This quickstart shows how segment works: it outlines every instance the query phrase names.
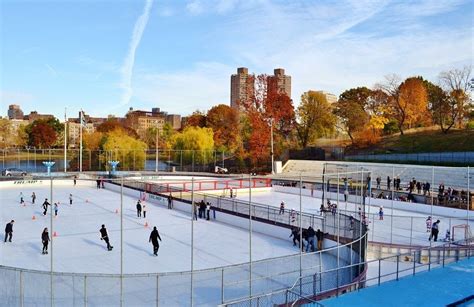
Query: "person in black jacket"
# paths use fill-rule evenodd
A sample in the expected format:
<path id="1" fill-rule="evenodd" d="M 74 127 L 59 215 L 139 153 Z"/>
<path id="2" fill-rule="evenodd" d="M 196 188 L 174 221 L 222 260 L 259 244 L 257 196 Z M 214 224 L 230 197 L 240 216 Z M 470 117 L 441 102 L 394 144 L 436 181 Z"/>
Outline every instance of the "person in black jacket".
<path id="1" fill-rule="evenodd" d="M 307 239 L 308 243 L 306 248 L 306 252 L 308 252 L 310 245 L 311 247 L 311 251 L 314 252 L 315 250 L 315 246 L 314 241 L 315 233 L 314 229 L 310 226 L 309 225 L 307 232 Z"/>
<path id="2" fill-rule="evenodd" d="M 141 217 L 142 207 L 140 200 L 138 200 L 136 205 L 137 213 L 137 217 L 141 218 L 139 217 Z"/>
<path id="3" fill-rule="evenodd" d="M 114 247 L 110 245 L 107 231 L 104 224 L 103 223 L 101 230 L 100 228 L 101 240 L 105 241 L 107 245 L 107 248 L 110 252 L 113 248 Z"/>
<path id="4" fill-rule="evenodd" d="M 48 254 L 48 245 L 50 240 L 48 230 L 48 228 L 44 228 L 44 229 L 41 236 L 43 246 L 42 253 L 43 254 Z"/>
<path id="5" fill-rule="evenodd" d="M 42 206 L 43 210 L 43 215 L 45 216 L 47 214 L 48 206 L 52 205 L 49 203 L 47 198 L 45 198 L 45 201 L 44 201 Z"/>
<path id="6" fill-rule="evenodd" d="M 318 242 L 317 241 L 318 250 L 322 250 L 323 246 L 324 235 L 326 235 L 329 233 L 325 233 L 318 229 L 315 234 Z"/>
<path id="7" fill-rule="evenodd" d="M 153 252 L 154 256 L 158 256 L 157 253 L 158 253 L 159 245 L 158 240 L 161 241 L 161 238 L 159 234 L 156 226 L 155 226 L 152 231 L 149 238 L 149 242 L 151 242 L 153 246 Z"/>
<path id="8" fill-rule="evenodd" d="M 8 238 L 9 243 L 10 242 L 12 242 L 13 225 L 14 221 L 15 220 L 11 220 L 11 222 L 7 223 L 5 229 L 5 237 L 4 242 L 6 243 Z"/>

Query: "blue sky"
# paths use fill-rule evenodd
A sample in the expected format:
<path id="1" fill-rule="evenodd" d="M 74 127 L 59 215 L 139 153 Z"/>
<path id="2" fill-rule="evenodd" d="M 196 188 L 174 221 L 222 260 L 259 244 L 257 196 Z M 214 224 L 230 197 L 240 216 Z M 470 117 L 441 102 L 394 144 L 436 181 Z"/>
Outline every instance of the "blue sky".
<path id="1" fill-rule="evenodd" d="M 402 77 L 422 75 L 435 82 L 440 71 L 473 63 L 473 2 L 468 0 L 373 1 L 369 0 L 300 1 L 232 0 L 50 0 L 0 0 L 1 51 L 0 74 L 1 115 L 6 115 L 8 104 L 20 104 L 26 113 L 32 110 L 62 116 L 65 106 L 71 116 L 81 108 L 91 115 L 104 116 L 111 114 L 122 116 L 129 108 L 144 109 L 159 107 L 168 112 L 186 115 L 197 109 L 206 110 L 219 103 L 229 103 L 230 75 L 241 65 L 256 73 L 272 73 L 274 68 L 283 67 L 292 77 L 292 99 L 298 105 L 300 94 L 311 89 L 325 90 L 338 95 L 345 89 L 363 85 L 372 86 L 394 72 Z"/>

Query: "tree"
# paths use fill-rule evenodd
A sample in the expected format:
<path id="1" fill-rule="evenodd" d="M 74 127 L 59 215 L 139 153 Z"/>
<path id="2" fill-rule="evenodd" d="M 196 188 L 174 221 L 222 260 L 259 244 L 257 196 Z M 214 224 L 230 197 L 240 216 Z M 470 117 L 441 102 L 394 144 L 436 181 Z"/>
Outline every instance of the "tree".
<path id="1" fill-rule="evenodd" d="M 405 128 L 409 128 L 418 124 L 426 123 L 430 121 L 431 117 L 428 111 L 428 98 L 426 89 L 423 83 L 422 78 L 418 77 L 412 77 L 408 78 L 402 83 L 400 83 L 400 79 L 397 75 L 386 76 L 386 82 L 378 86 L 380 90 L 384 91 L 388 98 L 388 102 L 391 108 L 391 115 L 397 122 L 399 131 L 403 136 Z"/>
<path id="2" fill-rule="evenodd" d="M 306 147 L 308 143 L 313 142 L 316 138 L 324 136 L 334 131 L 335 117 L 332 112 L 332 106 L 327 101 L 325 95 L 319 92 L 309 91 L 302 94 L 301 98 L 301 102 L 296 112 L 297 120 L 296 128 L 299 142 L 302 147 Z"/>
<path id="3" fill-rule="evenodd" d="M 117 130 L 110 131 L 106 134 L 105 141 L 102 146 L 102 149 L 111 153 L 111 158 L 120 161 L 119 165 L 120 169 L 137 169 L 141 168 L 144 169 L 146 156 L 147 145 L 143 142 L 127 134 L 127 132 L 123 129 L 118 128 Z M 102 155 L 101 159 L 103 163 L 107 163 L 106 159 L 110 158 Z"/>
<path id="4" fill-rule="evenodd" d="M 193 160 L 195 162 L 204 164 L 209 162 L 213 158 L 214 142 L 212 128 L 204 128 L 191 126 L 186 128 L 181 132 L 177 133 L 172 136 L 171 143 L 174 150 L 183 150 L 183 160 L 189 162 Z"/>
<path id="5" fill-rule="evenodd" d="M 85 148 L 89 150 L 96 151 L 100 149 L 105 142 L 106 140 L 106 134 L 101 132 L 95 131 L 96 132 L 88 133 L 84 133 L 83 136 L 83 141 Z"/>
<path id="6" fill-rule="evenodd" d="M 372 93 L 371 90 L 365 87 L 359 87 L 344 91 L 340 96 L 334 110 L 334 114 L 338 117 L 343 129 L 347 133 L 353 144 L 355 143 L 355 133 L 363 130 L 370 120 L 370 115 L 364 110 Z"/>
<path id="7" fill-rule="evenodd" d="M 459 128 L 462 126 L 463 120 L 470 112 L 472 107 L 470 103 L 469 95 L 471 83 L 471 76 L 472 66 L 465 66 L 461 69 L 454 69 L 442 72 L 439 75 L 439 81 L 441 86 L 450 97 L 451 112 L 456 112 L 456 121 Z"/>
<path id="8" fill-rule="evenodd" d="M 28 144 L 35 147 L 40 149 L 49 148 L 55 143 L 57 138 L 57 134 L 53 127 L 48 124 L 44 121 L 40 120 L 36 120 L 38 121 L 33 122 L 28 134 L 29 135 Z"/>
<path id="9" fill-rule="evenodd" d="M 188 117 L 187 118 L 184 126 L 183 129 L 187 127 L 193 126 L 194 127 L 200 127 L 202 128 L 207 126 L 206 121 L 206 115 L 202 112 L 198 110 L 194 112 Z"/>
<path id="10" fill-rule="evenodd" d="M 111 118 L 101 124 L 97 127 L 96 131 L 104 133 L 108 133 L 116 130 L 119 129 L 123 130 L 127 135 L 132 137 L 138 139 L 138 135 L 134 129 L 126 125 L 121 123 L 120 121 L 115 118 Z"/>
<path id="11" fill-rule="evenodd" d="M 235 152 L 241 144 L 239 129 L 239 115 L 237 111 L 229 106 L 221 104 L 211 108 L 207 113 L 206 120 L 207 126 L 213 130 L 214 136 L 214 143 L 217 149 L 221 151 Z"/>

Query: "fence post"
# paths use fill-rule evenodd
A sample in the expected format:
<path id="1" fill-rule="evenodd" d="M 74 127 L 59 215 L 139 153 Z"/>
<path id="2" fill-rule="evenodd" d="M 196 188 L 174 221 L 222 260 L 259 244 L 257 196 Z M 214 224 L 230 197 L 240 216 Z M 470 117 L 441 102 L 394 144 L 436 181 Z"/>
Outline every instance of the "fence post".
<path id="1" fill-rule="evenodd" d="M 410 225 L 410 245 L 409 243 L 410 247 L 412 245 L 412 241 L 413 225 L 413 217 L 410 217 L 411 222 Z M 392 213 L 393 215 L 393 210 Z M 393 216 L 392 217 L 393 219 Z"/>
<path id="2" fill-rule="evenodd" d="M 87 305 L 87 275 L 84 275 L 84 306 L 86 307 Z"/>
<path id="3" fill-rule="evenodd" d="M 223 305 L 224 301 L 224 293 L 225 295 L 224 288 L 224 268 L 222 268 L 221 271 L 221 302 Z"/>
<path id="4" fill-rule="evenodd" d="M 378 286 L 380 286 L 381 272 L 381 259 L 379 259 L 378 275 Z"/>
<path id="5" fill-rule="evenodd" d="M 414 251 L 413 254 L 413 275 L 415 275 L 416 260 L 415 257 L 416 259 L 416 251 Z"/>
<path id="6" fill-rule="evenodd" d="M 24 297 L 23 280 L 23 271 L 20 271 L 20 306 L 23 307 L 24 305 Z"/>
<path id="7" fill-rule="evenodd" d="M 445 245 L 443 245 L 443 254 L 442 265 L 444 268 L 445 264 Z"/>
<path id="8" fill-rule="evenodd" d="M 156 306 L 158 307 L 159 305 L 159 274 L 157 274 L 156 277 Z"/>
<path id="9" fill-rule="evenodd" d="M 396 279 L 398 282 L 399 278 L 399 264 L 400 260 L 399 257 L 401 256 L 397 255 L 397 259 L 396 274 Z"/>

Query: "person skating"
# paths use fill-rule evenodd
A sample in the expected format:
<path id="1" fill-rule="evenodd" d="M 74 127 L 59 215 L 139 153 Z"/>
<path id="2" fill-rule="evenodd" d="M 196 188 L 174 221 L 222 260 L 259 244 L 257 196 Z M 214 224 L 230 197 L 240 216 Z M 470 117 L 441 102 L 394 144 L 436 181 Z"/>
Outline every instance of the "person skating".
<path id="1" fill-rule="evenodd" d="M 35 204 L 36 196 L 35 192 L 32 192 L 31 198 L 32 202 L 32 204 Z"/>
<path id="2" fill-rule="evenodd" d="M 100 230 L 101 237 L 100 239 L 105 241 L 107 245 L 107 248 L 110 252 L 113 248 L 114 247 L 110 245 L 109 240 L 108 234 L 104 224 L 102 224 L 102 226 Z"/>
<path id="3" fill-rule="evenodd" d="M 99 189 L 100 189 L 100 181 L 99 177 L 96 181 L 96 188 Z"/>
<path id="4" fill-rule="evenodd" d="M 285 204 L 283 200 L 280 205 L 279 215 L 284 214 L 285 206 Z"/>
<path id="5" fill-rule="evenodd" d="M 8 242 L 12 242 L 13 225 L 14 221 L 15 220 L 11 220 L 10 222 L 6 224 L 5 231 L 5 235 L 4 242 L 6 243 L 8 239 Z"/>
<path id="6" fill-rule="evenodd" d="M 379 210 L 379 220 L 383 220 L 384 216 L 384 214 L 383 207 L 380 207 Z"/>
<path id="7" fill-rule="evenodd" d="M 45 198 L 45 201 L 44 201 L 42 206 L 43 210 L 43 215 L 46 216 L 48 208 L 49 205 L 50 207 L 50 203 L 49 203 L 47 198 Z"/>
<path id="8" fill-rule="evenodd" d="M 162 241 L 156 226 L 155 226 L 152 231 L 149 238 L 149 242 L 151 242 L 153 246 L 153 252 L 154 256 L 158 256 L 159 243 L 158 240 L 161 241 Z"/>
<path id="9" fill-rule="evenodd" d="M 69 202 L 71 206 L 73 203 L 73 199 L 72 194 L 69 194 Z"/>
<path id="10" fill-rule="evenodd" d="M 322 250 L 323 246 L 324 235 L 328 234 L 327 233 L 323 233 L 320 229 L 318 229 L 315 234 L 318 242 L 317 241 L 318 250 Z"/>
<path id="11" fill-rule="evenodd" d="M 293 246 L 299 245 L 300 241 L 300 229 L 297 227 L 293 227 L 291 231 L 290 238 L 293 237 Z"/>
<path id="12" fill-rule="evenodd" d="M 48 230 L 48 228 L 44 228 L 44 229 L 41 236 L 43 246 L 42 250 L 42 254 L 48 254 L 48 245 L 50 240 Z"/>
<path id="13" fill-rule="evenodd" d="M 77 175 L 74 175 L 73 180 L 73 185 L 76 186 L 76 185 L 77 181 L 76 183 L 77 179 Z"/>
<path id="14" fill-rule="evenodd" d="M 172 197 L 171 192 L 168 197 L 168 201 L 167 199 L 168 203 L 168 209 L 172 209 Z"/>
<path id="15" fill-rule="evenodd" d="M 208 202 L 207 201 L 206 208 L 206 220 L 210 220 L 210 216 L 211 204 Z"/>
<path id="16" fill-rule="evenodd" d="M 431 233 L 429 239 L 430 242 L 433 237 L 433 241 L 436 242 L 437 242 L 438 235 L 439 231 L 439 226 L 440 220 L 438 220 L 432 225 L 431 229 Z"/>
<path id="17" fill-rule="evenodd" d="M 146 218 L 146 209 L 147 211 L 146 206 L 144 203 L 142 206 L 143 217 Z"/>
<path id="18" fill-rule="evenodd" d="M 310 245 L 311 247 L 311 251 L 314 252 L 315 250 L 315 246 L 314 241 L 315 233 L 314 229 L 310 226 L 309 225 L 307 232 L 307 239 L 308 243 L 306 248 L 306 252 L 308 252 Z"/>
<path id="19" fill-rule="evenodd" d="M 431 232 L 432 223 L 432 219 L 431 216 L 427 216 L 429 217 L 426 220 L 426 232 Z"/>
<path id="20" fill-rule="evenodd" d="M 19 196 L 20 200 L 20 204 L 23 205 L 25 204 L 24 199 L 23 193 L 21 191 Z"/>
<path id="21" fill-rule="evenodd" d="M 199 217 L 201 218 L 205 218 L 205 212 L 206 206 L 204 202 L 204 200 L 201 200 L 199 207 Z"/>
<path id="22" fill-rule="evenodd" d="M 140 218 L 141 216 L 142 208 L 140 200 L 138 200 L 136 205 L 137 213 L 137 217 Z"/>
<path id="23" fill-rule="evenodd" d="M 58 213 L 58 208 L 59 210 L 58 205 L 57 203 L 54 203 L 54 207 L 55 217 L 57 217 Z"/>

